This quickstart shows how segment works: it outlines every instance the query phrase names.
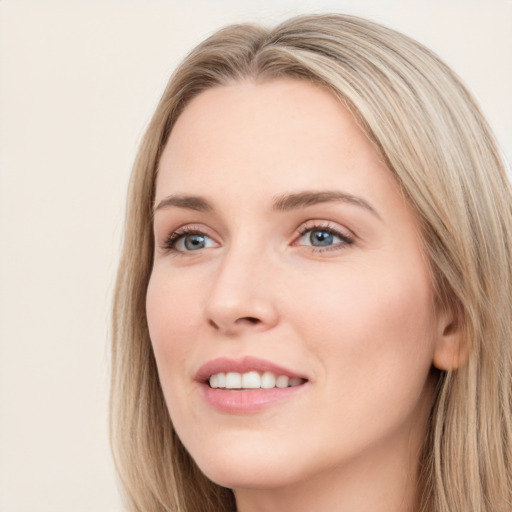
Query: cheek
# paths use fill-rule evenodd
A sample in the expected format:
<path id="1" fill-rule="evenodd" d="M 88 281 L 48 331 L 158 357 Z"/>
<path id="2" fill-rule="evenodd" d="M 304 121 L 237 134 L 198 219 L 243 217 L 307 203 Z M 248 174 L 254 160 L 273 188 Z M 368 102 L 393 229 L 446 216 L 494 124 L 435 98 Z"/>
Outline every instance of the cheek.
<path id="1" fill-rule="evenodd" d="M 309 283 L 310 294 L 316 299 L 303 308 L 303 322 L 298 326 L 298 330 L 311 353 L 311 357 L 319 360 L 321 368 L 320 377 L 327 379 L 332 391 L 332 398 L 345 396 L 350 407 L 387 407 L 392 403 L 403 401 L 405 407 L 412 407 L 422 392 L 431 366 L 436 337 L 435 318 L 429 276 L 415 272 L 406 277 L 403 273 L 376 273 L 369 272 L 348 273 L 334 285 L 320 287 L 315 279 Z"/>
<path id="2" fill-rule="evenodd" d="M 181 346 L 172 341 L 186 335 L 189 336 L 197 321 L 201 299 L 197 294 L 198 287 L 194 287 L 194 283 L 181 283 L 180 279 L 164 268 L 156 267 L 151 276 L 148 286 L 146 298 L 146 308 L 149 331 L 156 351 L 160 344 Z"/>
<path id="3" fill-rule="evenodd" d="M 198 300 L 191 294 L 184 294 L 179 285 L 179 281 L 171 278 L 157 271 L 152 274 L 148 287 L 146 299 L 146 309 L 149 332 L 162 386 L 165 395 L 169 389 L 175 389 L 171 382 L 183 378 L 183 373 L 188 371 L 194 344 L 190 342 L 197 327 L 197 316 Z"/>
<path id="4" fill-rule="evenodd" d="M 170 417 L 175 428 L 183 424 L 188 425 L 187 418 L 194 417 L 194 411 L 190 407 L 191 401 L 191 389 L 183 384 L 189 381 L 192 373 L 189 362 L 194 359 L 195 344 L 191 342 L 193 338 L 192 334 L 196 328 L 193 318 L 197 318 L 192 309 L 197 307 L 197 299 L 193 300 L 190 293 L 184 294 L 177 279 L 171 279 L 157 268 L 152 275 L 148 287 L 146 299 L 146 309 L 149 332 L 162 390 Z"/>

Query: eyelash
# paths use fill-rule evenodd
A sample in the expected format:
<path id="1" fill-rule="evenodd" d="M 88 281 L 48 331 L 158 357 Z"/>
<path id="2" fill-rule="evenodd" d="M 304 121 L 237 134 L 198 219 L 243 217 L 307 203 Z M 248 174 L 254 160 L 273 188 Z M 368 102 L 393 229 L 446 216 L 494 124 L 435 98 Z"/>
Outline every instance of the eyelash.
<path id="1" fill-rule="evenodd" d="M 163 247 L 166 251 L 177 253 L 179 254 L 185 252 L 176 249 L 176 245 L 179 240 L 184 237 L 190 235 L 204 235 L 209 236 L 201 230 L 192 226 L 185 226 L 177 229 L 169 234 L 165 240 Z"/>
<path id="2" fill-rule="evenodd" d="M 333 228 L 329 223 L 316 223 L 312 224 L 305 224 L 296 231 L 300 238 L 311 232 L 316 231 L 323 231 L 340 238 L 342 242 L 331 246 L 321 247 L 309 246 L 313 252 L 321 252 L 344 249 L 354 243 L 354 238 Z M 183 237 L 191 235 L 203 235 L 211 238 L 202 230 L 193 226 L 185 226 L 179 228 L 168 235 L 163 245 L 163 249 L 167 251 L 178 255 L 193 251 L 183 251 L 176 249 L 176 245 Z"/>
<path id="3" fill-rule="evenodd" d="M 340 250 L 346 248 L 354 243 L 354 239 L 353 237 L 334 228 L 328 223 L 314 223 L 312 224 L 306 224 L 299 228 L 297 232 L 301 238 L 302 237 L 311 232 L 316 231 L 323 231 L 328 233 L 341 239 L 342 242 L 331 246 L 321 247 L 309 246 L 313 252 L 323 252 L 336 250 Z"/>

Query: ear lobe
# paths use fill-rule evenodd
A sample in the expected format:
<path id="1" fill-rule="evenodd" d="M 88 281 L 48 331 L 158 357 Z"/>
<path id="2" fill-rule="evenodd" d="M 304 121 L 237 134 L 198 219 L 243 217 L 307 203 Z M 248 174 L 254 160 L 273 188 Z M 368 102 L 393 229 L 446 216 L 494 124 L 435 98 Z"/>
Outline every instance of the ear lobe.
<path id="1" fill-rule="evenodd" d="M 440 370 L 446 371 L 460 368 L 466 364 L 469 356 L 469 349 L 467 341 L 463 338 L 460 323 L 455 315 L 451 314 L 449 315 L 441 315 L 440 328 L 440 332 L 436 344 L 433 356 L 433 365 Z"/>

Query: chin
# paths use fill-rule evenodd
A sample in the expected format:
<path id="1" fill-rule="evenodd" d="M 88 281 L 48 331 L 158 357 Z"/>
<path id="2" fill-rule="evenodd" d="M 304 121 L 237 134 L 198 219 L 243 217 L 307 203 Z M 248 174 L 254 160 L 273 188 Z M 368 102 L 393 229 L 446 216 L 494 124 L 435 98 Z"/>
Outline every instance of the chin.
<path id="1" fill-rule="evenodd" d="M 290 460 L 290 456 L 280 453 L 279 450 L 260 448 L 256 445 L 248 442 L 243 450 L 228 449 L 210 450 L 206 453 L 202 452 L 192 454 L 194 461 L 205 476 L 213 482 L 223 487 L 234 489 L 238 488 L 253 489 L 268 489 L 278 487 L 283 487 L 292 483 L 301 477 L 297 474 L 298 467 L 295 460 Z"/>
<path id="2" fill-rule="evenodd" d="M 292 475 L 286 474 L 271 468 L 270 464 L 267 462 L 256 467 L 234 468 L 228 468 L 224 465 L 213 467 L 204 468 L 200 466 L 200 468 L 207 477 L 210 480 L 218 485 L 232 489 L 265 489 L 282 488 L 293 483 L 295 480 Z"/>

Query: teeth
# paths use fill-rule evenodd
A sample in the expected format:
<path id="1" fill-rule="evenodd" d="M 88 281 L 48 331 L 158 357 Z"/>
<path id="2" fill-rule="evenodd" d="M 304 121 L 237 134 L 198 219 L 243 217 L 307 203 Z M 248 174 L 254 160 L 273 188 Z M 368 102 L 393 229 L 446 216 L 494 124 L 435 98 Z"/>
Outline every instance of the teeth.
<path id="1" fill-rule="evenodd" d="M 210 387 L 214 388 L 218 388 L 219 387 L 218 382 L 218 378 L 219 374 L 215 374 L 211 376 L 209 380 Z"/>
<path id="2" fill-rule="evenodd" d="M 250 371 L 243 374 L 235 372 L 219 373 L 212 375 L 209 380 L 210 387 L 215 388 L 238 389 L 270 389 L 275 387 L 279 388 L 294 387 L 305 383 L 304 379 L 296 377 L 291 378 L 284 375 L 275 375 L 274 373 L 267 371 L 261 374 L 256 371 Z"/>
<path id="3" fill-rule="evenodd" d="M 242 382 L 242 375 L 239 373 L 232 372 L 228 372 L 227 374 L 226 372 L 226 380 L 225 387 L 229 389 L 237 389 L 241 388 Z"/>
<path id="4" fill-rule="evenodd" d="M 217 374 L 217 383 L 219 388 L 223 388 L 226 387 L 226 374 L 224 373 L 221 373 Z"/>
<path id="5" fill-rule="evenodd" d="M 210 379 L 210 386 L 213 388 L 225 388 L 226 386 L 226 374 L 224 373 L 217 373 L 219 374 L 212 375 Z"/>
<path id="6" fill-rule="evenodd" d="M 268 389 L 275 387 L 276 381 L 276 376 L 271 372 L 267 372 L 262 373 L 264 374 L 261 377 L 261 388 Z"/>
<path id="7" fill-rule="evenodd" d="M 261 379 L 259 374 L 255 370 L 247 373 L 242 374 L 241 381 L 242 384 L 241 387 L 251 389 L 260 388 L 261 383 Z"/>
<path id="8" fill-rule="evenodd" d="M 285 376 L 278 376 L 276 380 L 276 387 L 280 388 L 284 388 L 288 387 L 289 381 L 289 377 Z"/>

